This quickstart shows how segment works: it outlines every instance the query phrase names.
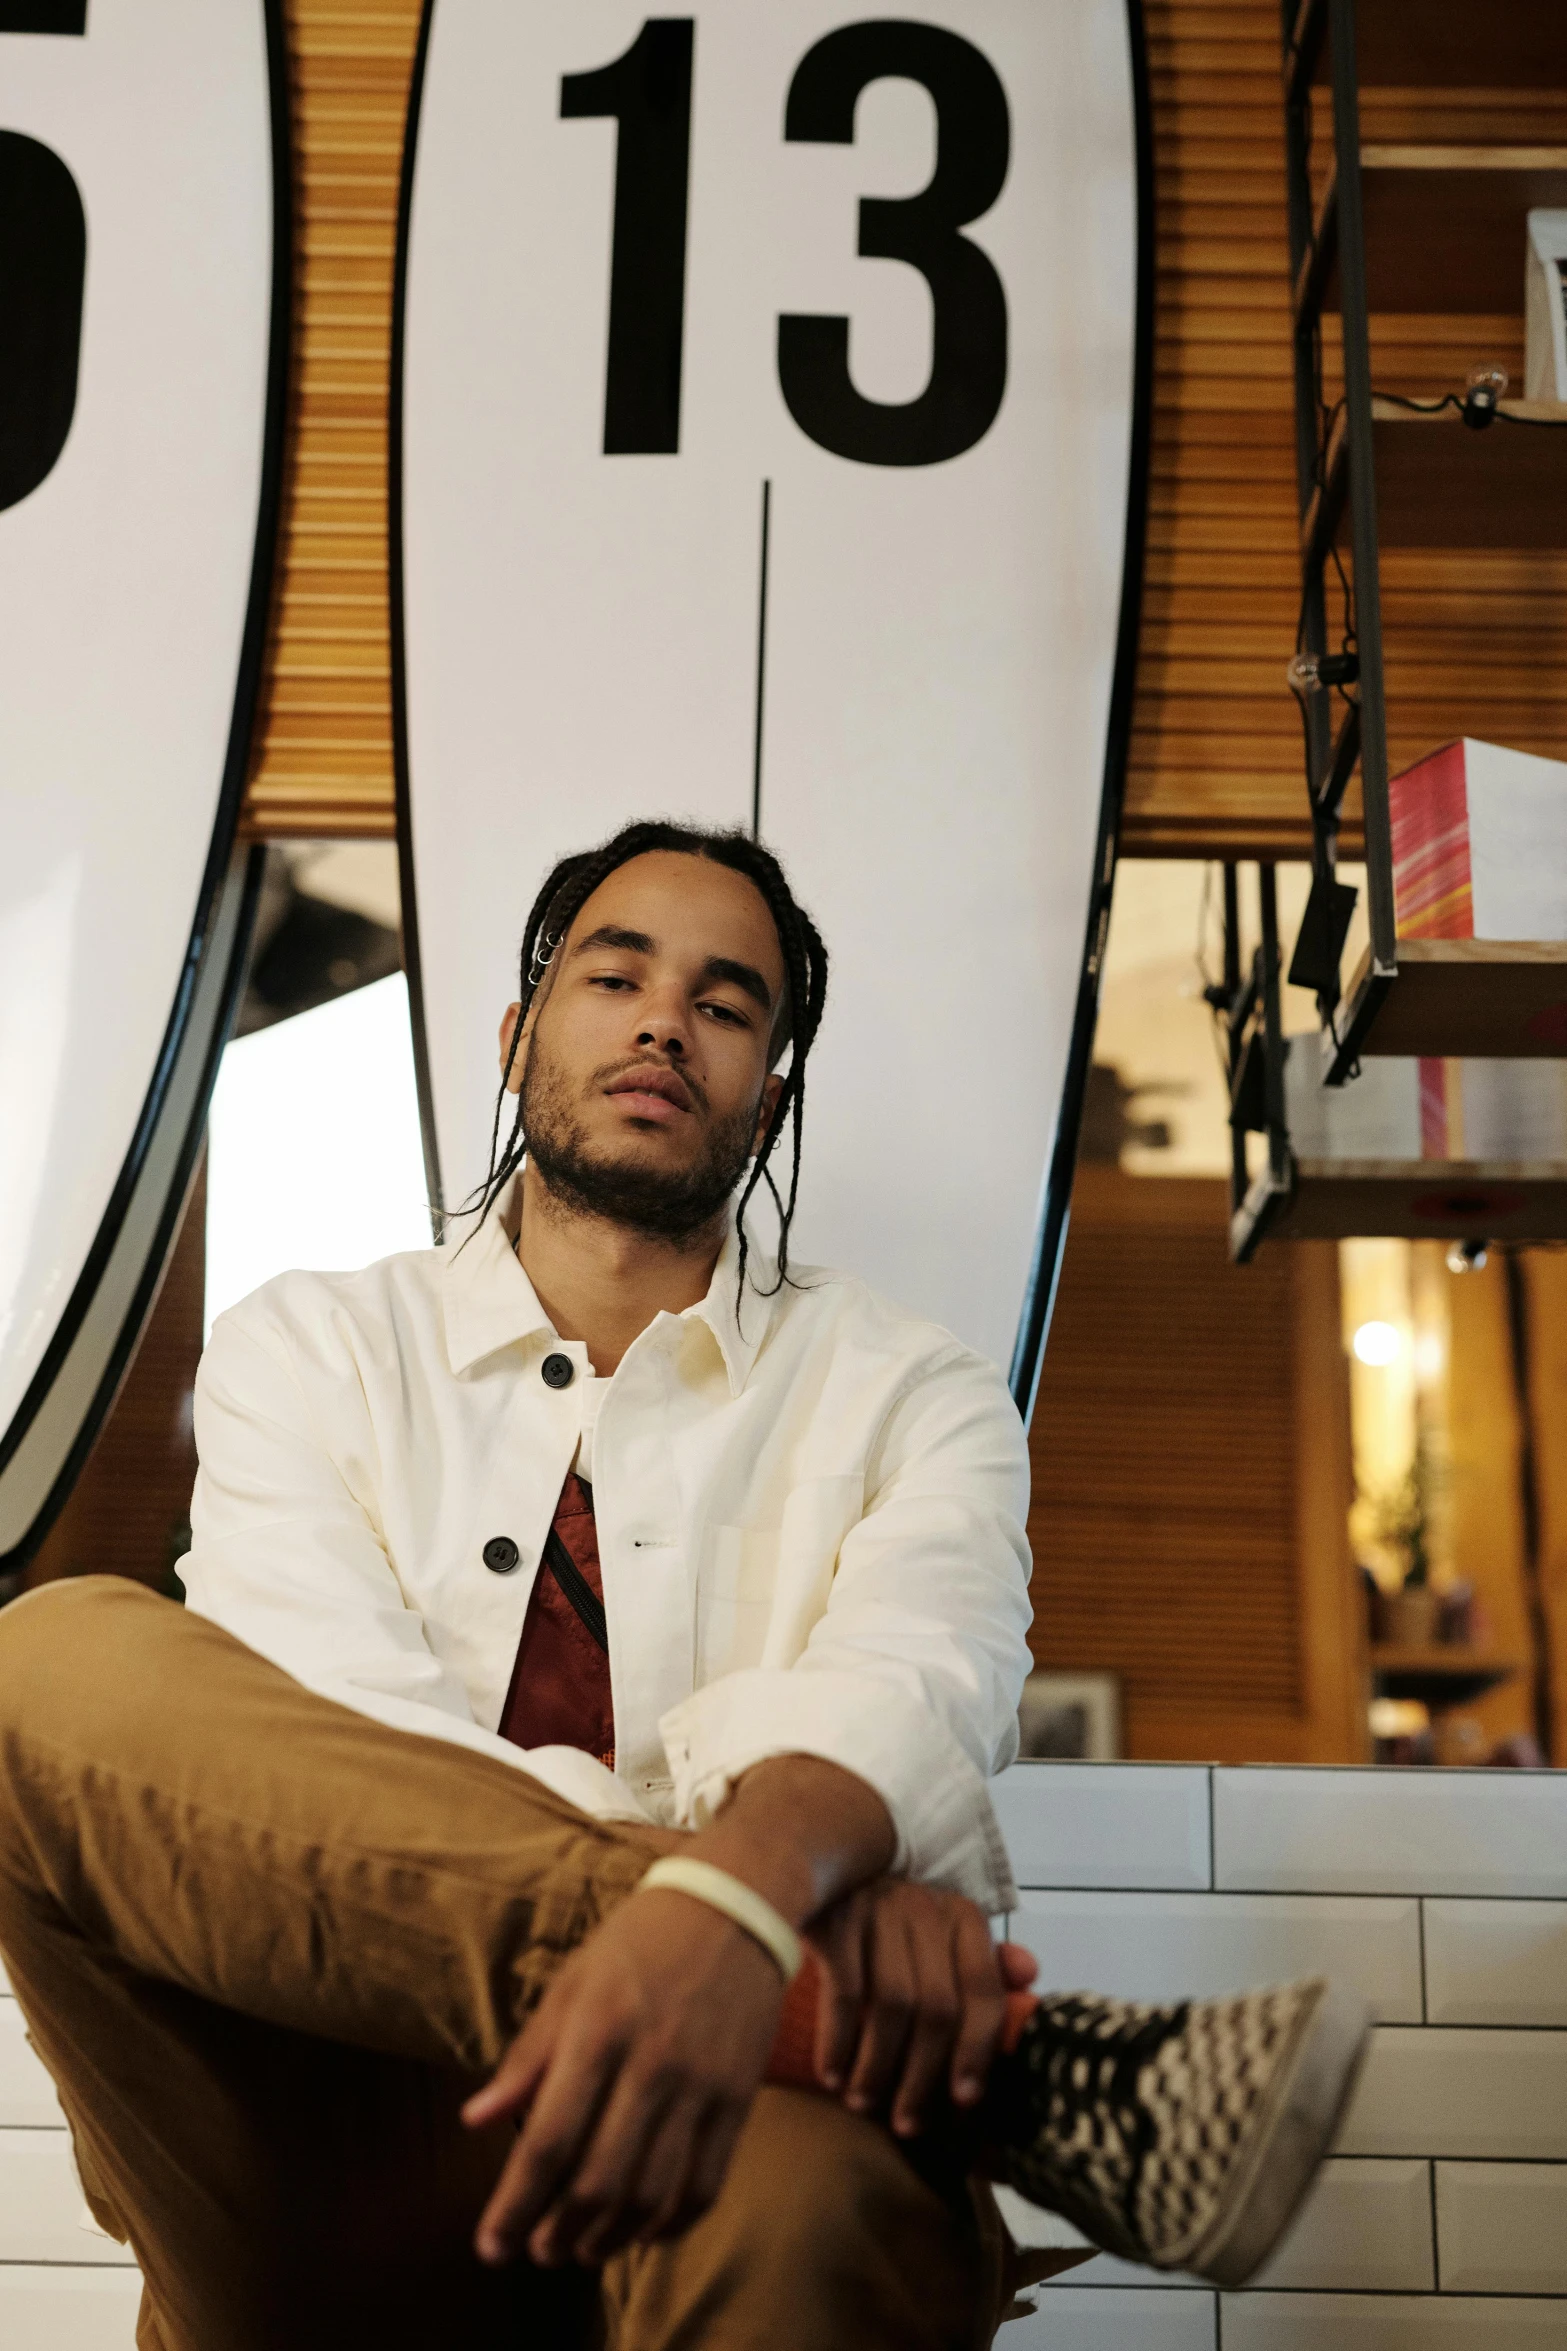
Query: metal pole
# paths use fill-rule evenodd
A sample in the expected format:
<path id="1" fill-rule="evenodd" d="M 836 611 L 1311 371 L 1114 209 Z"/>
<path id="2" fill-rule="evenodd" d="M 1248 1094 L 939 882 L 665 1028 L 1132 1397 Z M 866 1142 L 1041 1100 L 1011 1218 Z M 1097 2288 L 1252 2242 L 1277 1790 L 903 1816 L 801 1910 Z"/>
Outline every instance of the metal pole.
<path id="1" fill-rule="evenodd" d="M 1224 909 L 1224 959 L 1223 980 L 1226 1008 L 1226 1078 L 1232 1105 L 1244 1027 L 1238 1011 L 1241 988 L 1241 949 L 1239 919 L 1238 868 L 1232 860 L 1223 867 Z M 1231 1120 L 1231 1216 L 1243 1208 L 1248 1186 L 1248 1176 L 1245 1133 Z"/>
<path id="2" fill-rule="evenodd" d="M 1361 767 L 1367 873 L 1367 899 L 1373 969 L 1390 976 L 1396 969 L 1396 922 L 1393 883 L 1371 398 L 1371 375 L 1360 154 L 1355 0 L 1329 0 L 1346 425 L 1350 471 L 1350 506 L 1361 713 Z"/>
<path id="3" fill-rule="evenodd" d="M 1291 1158 L 1285 1119 L 1284 1060 L 1275 867 L 1271 863 L 1259 865 L 1259 892 L 1261 919 L 1261 1006 L 1264 1059 L 1264 1099 L 1270 1179 L 1275 1186 L 1287 1191 L 1292 1180 Z"/>
<path id="4" fill-rule="evenodd" d="M 1296 37 L 1301 36 L 1312 55 L 1319 47 L 1325 0 L 1307 11 L 1284 0 L 1285 149 L 1290 251 L 1298 510 L 1303 522 L 1323 472 L 1318 361 L 1323 270 L 1312 263 L 1315 234 L 1310 168 L 1312 104 L 1309 59 L 1296 51 Z M 1333 717 L 1330 696 L 1319 691 L 1304 698 L 1307 785 L 1311 808 L 1313 879 L 1320 890 L 1329 890 L 1334 878 L 1338 826 L 1337 809 L 1324 806 L 1323 797 L 1333 763 Z M 1329 649 L 1323 565 L 1320 555 L 1302 553 L 1302 592 L 1296 650 L 1320 655 Z M 1337 987 L 1318 997 L 1319 1012 L 1325 1021 L 1337 1006 Z"/>

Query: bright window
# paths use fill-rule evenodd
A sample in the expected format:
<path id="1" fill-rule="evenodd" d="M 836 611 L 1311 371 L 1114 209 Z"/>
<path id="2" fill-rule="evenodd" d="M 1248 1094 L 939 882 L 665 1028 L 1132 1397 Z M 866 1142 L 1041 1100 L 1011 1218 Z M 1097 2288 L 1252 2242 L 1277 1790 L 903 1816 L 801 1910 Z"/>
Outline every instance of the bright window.
<path id="1" fill-rule="evenodd" d="M 234 1042 L 225 1051 L 211 1109 L 208 1169 L 206 1327 L 215 1316 L 279 1272 L 295 1268 L 350 1271 L 395 1252 L 430 1246 L 431 1235 L 419 1130 L 406 983 L 398 974 Z"/>

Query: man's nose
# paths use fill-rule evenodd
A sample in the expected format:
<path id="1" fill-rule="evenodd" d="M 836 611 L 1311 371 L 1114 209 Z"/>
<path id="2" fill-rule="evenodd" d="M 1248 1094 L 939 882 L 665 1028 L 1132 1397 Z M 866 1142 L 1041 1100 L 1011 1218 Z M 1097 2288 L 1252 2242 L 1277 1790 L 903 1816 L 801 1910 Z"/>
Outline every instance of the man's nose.
<path id="1" fill-rule="evenodd" d="M 645 1009 L 643 1023 L 638 1033 L 637 1044 L 665 1052 L 678 1059 L 690 1048 L 690 1036 L 684 1008 L 668 1004 Z"/>

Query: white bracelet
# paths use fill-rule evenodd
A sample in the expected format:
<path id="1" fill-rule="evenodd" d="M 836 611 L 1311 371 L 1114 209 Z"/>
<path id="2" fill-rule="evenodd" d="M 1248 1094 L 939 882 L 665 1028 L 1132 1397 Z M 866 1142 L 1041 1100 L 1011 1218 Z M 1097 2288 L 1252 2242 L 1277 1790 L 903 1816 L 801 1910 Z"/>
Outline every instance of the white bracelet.
<path id="1" fill-rule="evenodd" d="M 724 1870 L 693 1857 L 670 1855 L 657 1860 L 641 1879 L 638 1890 L 672 1890 L 682 1892 L 717 1910 L 752 1936 L 776 1962 L 787 1984 L 792 1983 L 804 1962 L 802 1941 L 774 1906 L 752 1888 Z"/>

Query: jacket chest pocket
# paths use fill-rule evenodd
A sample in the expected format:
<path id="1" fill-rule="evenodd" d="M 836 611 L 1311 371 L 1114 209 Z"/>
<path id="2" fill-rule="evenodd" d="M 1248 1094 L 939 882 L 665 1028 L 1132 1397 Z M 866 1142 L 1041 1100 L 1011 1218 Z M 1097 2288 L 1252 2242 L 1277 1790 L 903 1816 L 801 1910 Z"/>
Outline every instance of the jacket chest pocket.
<path id="1" fill-rule="evenodd" d="M 761 1531 L 718 1525 L 710 1530 L 709 1545 L 699 1573 L 696 1600 L 696 1682 L 699 1687 L 722 1675 L 758 1664 L 765 1647 L 777 1590 L 781 1538 L 777 1531 Z"/>

